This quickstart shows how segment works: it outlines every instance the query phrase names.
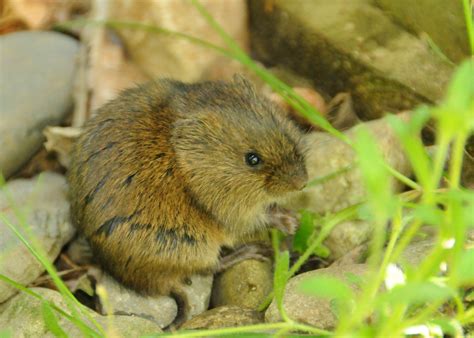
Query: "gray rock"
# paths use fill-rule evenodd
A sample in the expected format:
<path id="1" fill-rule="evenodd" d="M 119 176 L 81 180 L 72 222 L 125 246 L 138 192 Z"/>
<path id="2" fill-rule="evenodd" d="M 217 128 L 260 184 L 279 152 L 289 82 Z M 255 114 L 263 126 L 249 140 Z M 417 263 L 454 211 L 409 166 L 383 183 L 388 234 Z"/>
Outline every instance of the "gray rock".
<path id="1" fill-rule="evenodd" d="M 365 243 L 369 240 L 372 233 L 373 227 L 372 225 L 365 221 L 360 220 L 350 221 L 341 223 L 335 226 L 323 243 L 330 251 L 329 260 L 333 261 L 342 257 L 357 247 Z"/>
<path id="2" fill-rule="evenodd" d="M 354 106 L 358 115 L 370 119 L 378 117 L 387 112 L 395 112 L 412 108 L 420 103 L 435 102 L 441 98 L 453 70 L 452 66 L 430 50 L 426 43 L 408 32 L 394 22 L 381 10 L 373 5 L 373 0 L 314 0 L 272 1 L 270 7 L 265 0 L 249 1 L 252 44 L 257 57 L 272 64 L 287 67 L 307 78 L 311 79 L 316 87 L 322 89 L 332 96 L 340 92 L 350 92 L 353 97 Z M 444 28 L 444 21 L 434 23 Z M 425 20 L 433 20 L 428 15 Z M 406 6 L 407 10 L 411 10 L 411 6 Z"/>
<path id="3" fill-rule="evenodd" d="M 104 287 L 107 294 L 107 299 L 105 303 L 102 299 L 102 312 L 105 314 L 116 314 L 142 317 L 154 322 L 162 328 L 169 326 L 176 318 L 178 309 L 176 302 L 173 298 L 166 296 L 142 296 L 131 290 L 124 287 L 107 274 L 103 274 L 100 280 L 99 284 Z M 208 308 L 212 283 L 212 276 L 193 276 L 191 279 L 192 284 L 185 288 L 190 308 L 187 320 L 203 312 Z"/>
<path id="4" fill-rule="evenodd" d="M 261 323 L 263 322 L 262 314 L 254 310 L 246 308 L 242 308 L 237 306 L 222 306 L 207 311 L 199 315 L 184 323 L 180 328 L 181 329 L 189 330 L 194 329 L 215 329 L 229 327 L 236 327 L 246 325 L 251 325 Z"/>
<path id="5" fill-rule="evenodd" d="M 56 337 L 48 328 L 44 321 L 41 301 L 25 293 L 21 293 L 4 304 L 0 305 L 0 328 L 8 330 L 13 333 L 15 337 Z M 133 337 L 142 335 L 162 332 L 158 326 L 150 321 L 138 317 L 120 316 L 102 316 L 89 309 L 85 309 L 98 323 L 109 336 Z M 31 290 L 37 293 L 44 299 L 52 302 L 57 306 L 69 313 L 68 308 L 60 293 L 50 289 L 40 288 L 31 288 Z M 60 315 L 56 314 L 59 325 L 68 336 L 73 337 L 77 337 L 84 336 L 78 328 L 68 320 Z M 93 324 L 86 319 L 83 320 L 90 328 L 94 328 Z"/>
<path id="6" fill-rule="evenodd" d="M 10 181 L 0 192 L 0 205 L 1 215 L 13 223 L 29 242 L 41 247 L 44 252 L 51 261 L 55 260 L 63 245 L 71 239 L 75 231 L 69 220 L 69 204 L 67 200 L 67 185 L 64 177 L 54 173 L 46 172 L 31 179 L 22 179 Z M 0 273 L 24 285 L 31 283 L 45 270 L 41 263 L 31 254 L 25 245 L 21 242 L 4 222 L 0 218 Z M 0 280 L 0 304 L 6 300 L 18 291 Z M 15 214 L 17 210 L 25 223 L 20 223 Z M 20 225 L 27 225 L 25 229 Z"/>
<path id="7" fill-rule="evenodd" d="M 457 62 L 469 57 L 470 53 L 469 43 L 463 10 L 462 1 L 430 0 L 419 0 L 415 1 L 407 0 L 375 0 L 376 4 L 388 12 L 396 21 L 412 31 L 421 34 L 426 33 L 440 49 L 452 60 Z"/>
<path id="8" fill-rule="evenodd" d="M 335 327 L 336 323 L 336 316 L 333 314 L 330 300 L 313 297 L 303 294 L 297 290 L 299 285 L 303 279 L 316 276 L 326 275 L 347 281 L 347 274 L 352 274 L 358 276 L 363 276 L 367 270 L 367 266 L 363 264 L 348 265 L 333 267 L 307 272 L 296 276 L 290 279 L 286 287 L 283 301 L 283 305 L 289 317 L 295 321 L 305 323 L 323 329 L 330 329 Z M 265 322 L 278 322 L 282 320 L 274 300 L 265 313 Z M 356 291 L 357 287 L 350 284 Z"/>
<path id="9" fill-rule="evenodd" d="M 185 319 L 188 320 L 195 316 L 200 314 L 208 309 L 210 301 L 213 283 L 214 275 L 207 275 L 203 276 L 199 275 L 195 275 L 190 278 L 191 283 L 183 288 L 189 303 L 190 311 L 188 315 Z"/>
<path id="10" fill-rule="evenodd" d="M 0 150 L 0 171 L 5 176 L 9 176 L 17 170 L 40 148 L 43 138 L 42 131 L 45 126 L 57 124 L 63 120 L 72 104 L 72 92 L 74 76 L 76 55 L 78 50 L 78 43 L 73 39 L 62 34 L 51 32 L 17 32 L 0 37 Z"/>
<path id="11" fill-rule="evenodd" d="M 99 285 L 104 287 L 107 295 L 106 302 L 101 298 L 101 306 L 103 314 L 115 314 L 141 317 L 152 321 L 163 328 L 171 324 L 177 315 L 177 307 L 176 303 L 171 297 L 163 296 L 152 297 L 140 295 L 132 290 L 126 288 L 121 285 L 111 277 L 104 273 L 100 280 Z"/>
<path id="12" fill-rule="evenodd" d="M 437 239 L 433 238 L 426 238 L 428 239 L 416 241 L 408 245 L 404 250 L 399 258 L 398 263 L 405 267 L 417 268 L 427 257 L 435 245 Z"/>
<path id="13" fill-rule="evenodd" d="M 361 264 L 366 262 L 369 251 L 369 245 L 368 243 L 357 246 L 353 249 L 338 259 L 329 266 L 333 267 L 337 266 L 348 265 Z"/>
<path id="14" fill-rule="evenodd" d="M 212 302 L 213 306 L 233 305 L 245 308 L 255 309 L 261 304 L 272 289 L 273 280 L 272 267 L 269 262 L 263 262 L 252 259 L 248 259 L 236 264 L 217 276 L 213 289 Z"/>
<path id="15" fill-rule="evenodd" d="M 308 147 L 306 165 L 310 181 L 319 178 L 342 171 L 339 175 L 317 185 L 308 187 L 301 192 L 294 194 L 285 207 L 294 210 L 306 209 L 318 213 L 324 214 L 330 212 L 335 212 L 361 202 L 365 200 L 365 188 L 358 169 L 353 166 L 356 161 L 356 154 L 351 146 L 330 134 L 314 132 L 305 135 L 305 141 Z M 381 152 L 386 162 L 401 173 L 407 176 L 411 174 L 411 166 L 393 130 L 385 119 L 373 120 L 362 125 L 368 128 L 374 137 Z M 398 180 L 392 179 L 394 192 L 401 191 L 403 185 Z M 354 139 L 356 131 L 361 126 L 356 126 L 345 133 L 350 139 Z M 409 114 L 403 114 L 399 116 L 404 119 L 408 118 Z"/>

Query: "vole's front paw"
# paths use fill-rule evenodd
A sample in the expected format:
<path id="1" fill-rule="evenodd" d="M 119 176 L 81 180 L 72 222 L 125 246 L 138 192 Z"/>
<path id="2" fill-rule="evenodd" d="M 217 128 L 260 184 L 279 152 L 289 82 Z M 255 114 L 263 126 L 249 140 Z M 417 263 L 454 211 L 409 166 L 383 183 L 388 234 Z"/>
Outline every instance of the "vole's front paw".
<path id="1" fill-rule="evenodd" d="M 288 235 L 293 235 L 299 227 L 299 221 L 296 212 L 282 208 L 272 208 L 268 216 L 268 220 L 270 225 Z"/>

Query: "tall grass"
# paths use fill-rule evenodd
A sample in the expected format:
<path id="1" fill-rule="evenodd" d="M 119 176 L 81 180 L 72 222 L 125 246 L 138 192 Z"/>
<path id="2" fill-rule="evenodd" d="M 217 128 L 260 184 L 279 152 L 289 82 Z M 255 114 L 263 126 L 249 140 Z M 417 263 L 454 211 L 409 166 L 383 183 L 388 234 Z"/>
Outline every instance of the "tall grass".
<path id="1" fill-rule="evenodd" d="M 313 107 L 289 87 L 256 63 L 243 51 L 196 0 L 192 0 L 193 5 L 222 38 L 227 47 L 223 48 L 194 37 L 141 23 L 109 21 L 105 22 L 76 22 L 72 24 L 106 25 L 115 28 L 141 29 L 188 40 L 239 61 L 259 76 L 305 117 L 329 133 L 351 145 L 357 153 L 357 167 L 365 184 L 367 195 L 364 202 L 332 214 L 318 217 L 321 228 L 315 229 L 313 215 L 306 212 L 297 242 L 302 253 L 297 262 L 290 266 L 288 251 L 279 252 L 279 237 L 276 232 L 271 233 L 276 255 L 273 296 L 281 315 L 282 322 L 202 331 L 178 331 L 174 335 L 182 337 L 223 336 L 250 333 L 254 336 L 269 336 L 265 331 L 274 330 L 281 335 L 291 331 L 297 331 L 323 336 L 399 336 L 410 330 L 437 330 L 453 336 L 462 336 L 462 327 L 474 323 L 474 308 L 468 308 L 462 302 L 466 286 L 474 286 L 474 249 L 465 246 L 467 230 L 474 228 L 474 193 L 460 186 L 462 160 L 465 142 L 474 130 L 474 72 L 472 60 L 465 61 L 456 71 L 443 101 L 436 107 L 423 106 L 415 110 L 409 122 L 403 122 L 393 115 L 389 119 L 400 140 L 413 168 L 415 180 L 400 174 L 386 164 L 377 147 L 373 137 L 365 128 L 359 128 L 355 141 L 350 141 L 346 135 L 333 128 Z M 360 292 L 355 293 L 346 282 L 329 277 L 308 279 L 301 284 L 301 291 L 309 295 L 337 300 L 339 324 L 332 332 L 294 321 L 283 306 L 284 290 L 288 280 L 294 275 L 309 257 L 315 253 L 334 226 L 346 220 L 356 219 L 361 214 L 374 225 L 368 274 L 364 277 Z M 51 331 L 61 337 L 64 333 L 58 324 L 56 316 L 63 316 L 77 326 L 85 336 L 99 337 L 105 335 L 105 330 L 98 325 L 92 325 L 83 308 L 69 291 L 44 253 L 40 245 L 20 231 L 26 224 L 13 224 L 0 212 L 0 217 L 43 265 L 52 278 L 68 305 L 68 312 L 44 300 L 44 319 Z M 425 223 L 437 229 L 439 234 L 432 249 L 417 269 L 407 270 L 395 286 L 389 284 L 395 263 Z M 436 151 L 432 159 L 427 153 L 420 138 L 421 130 L 431 119 L 436 125 Z M 414 189 L 415 193 L 393 194 L 389 183 L 393 176 Z M 474 52 L 472 21 L 468 0 L 463 0 L 471 47 Z M 5 276 L 0 275 L 1 280 L 38 299 L 42 297 Z M 449 314 L 438 311 L 442 306 L 450 309 Z M 329 176 L 313 183 L 317 184 L 334 176 Z M 387 290 L 381 294 L 381 286 L 389 286 Z M 386 229 L 390 222 L 391 230 Z"/>

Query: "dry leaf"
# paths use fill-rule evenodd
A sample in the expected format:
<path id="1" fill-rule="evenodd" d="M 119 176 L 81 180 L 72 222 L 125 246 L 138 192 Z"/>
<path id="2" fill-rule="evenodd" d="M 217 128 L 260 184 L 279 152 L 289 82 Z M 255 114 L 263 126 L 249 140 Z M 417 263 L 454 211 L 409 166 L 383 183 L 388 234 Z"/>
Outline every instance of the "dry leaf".
<path id="1" fill-rule="evenodd" d="M 354 110 L 353 107 L 351 95 L 348 93 L 339 93 L 328 103 L 328 111 L 327 116 L 328 120 L 332 125 L 335 128 L 342 131 L 349 129 L 357 124 L 361 122 Z"/>
<path id="2" fill-rule="evenodd" d="M 58 155 L 58 159 L 61 164 L 66 168 L 68 168 L 71 160 L 70 156 L 74 142 L 80 134 L 81 130 L 80 128 L 66 127 L 61 127 L 49 126 L 44 129 L 43 133 L 46 137 L 46 141 L 44 145 L 48 152 L 56 152 Z"/>

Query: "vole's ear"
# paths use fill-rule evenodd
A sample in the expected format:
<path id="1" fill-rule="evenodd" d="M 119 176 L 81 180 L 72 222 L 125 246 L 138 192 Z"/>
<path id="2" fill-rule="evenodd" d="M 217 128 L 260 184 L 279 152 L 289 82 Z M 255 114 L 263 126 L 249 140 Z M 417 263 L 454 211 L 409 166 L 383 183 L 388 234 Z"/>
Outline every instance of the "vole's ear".
<path id="1" fill-rule="evenodd" d="M 238 73 L 233 75 L 233 83 L 245 92 L 253 97 L 256 96 L 256 90 L 255 86 L 243 75 Z"/>

